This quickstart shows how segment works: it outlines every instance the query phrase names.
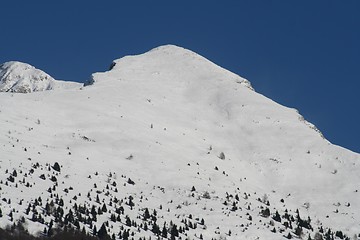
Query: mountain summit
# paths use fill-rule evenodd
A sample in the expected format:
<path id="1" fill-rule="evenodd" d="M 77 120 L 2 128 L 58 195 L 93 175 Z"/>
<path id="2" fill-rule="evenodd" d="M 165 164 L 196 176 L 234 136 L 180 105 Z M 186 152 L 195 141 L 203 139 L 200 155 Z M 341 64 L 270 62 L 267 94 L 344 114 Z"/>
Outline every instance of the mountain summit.
<path id="1" fill-rule="evenodd" d="M 142 74 L 149 74 L 150 76 L 154 76 L 158 75 L 157 79 L 163 79 L 166 75 L 166 81 L 170 84 L 169 82 L 177 81 L 179 83 L 177 84 L 188 83 L 195 81 L 198 86 L 202 84 L 211 84 L 211 81 L 222 81 L 224 80 L 236 82 L 252 89 L 250 82 L 227 70 L 222 68 L 203 57 L 187 49 L 173 45 L 167 45 L 155 48 L 148 52 L 137 56 L 127 56 L 113 61 L 108 72 L 102 73 L 96 73 L 91 76 L 91 80 L 84 85 L 90 85 L 105 78 L 116 79 L 121 79 L 128 75 L 135 77 Z"/>
<path id="2" fill-rule="evenodd" d="M 41 91 L 48 90 L 52 89 L 53 83 L 55 81 L 51 76 L 40 70 L 28 64 L 20 62 L 12 61 L 11 62 L 7 62 L 0 65 L 0 91 L 9 92 L 16 92 L 27 93 L 37 91 Z"/>
<path id="3" fill-rule="evenodd" d="M 315 126 L 305 120 L 295 109 L 287 108 L 256 92 L 247 80 L 222 68 L 193 52 L 180 47 L 166 45 L 137 56 L 127 56 L 113 61 L 109 71 L 93 74 L 87 86 L 69 91 L 47 91 L 34 94 L 0 94 L 0 142 L 2 147 L 0 163 L 1 227 L 23 223 L 32 235 L 50 231 L 54 228 L 75 228 L 99 236 L 107 233 L 117 239 L 128 239 L 129 235 L 137 239 L 161 238 L 180 239 L 279 239 L 290 238 L 345 239 L 344 235 L 354 238 L 360 228 L 360 156 L 346 149 L 330 144 Z"/>
<path id="4" fill-rule="evenodd" d="M 72 82 L 68 82 L 56 80 L 48 74 L 43 71 L 36 68 L 26 63 L 15 61 L 10 61 L 0 65 L 0 92 L 28 93 L 42 91 L 57 89 L 62 88 L 72 88 L 80 86 L 80 84 Z"/>

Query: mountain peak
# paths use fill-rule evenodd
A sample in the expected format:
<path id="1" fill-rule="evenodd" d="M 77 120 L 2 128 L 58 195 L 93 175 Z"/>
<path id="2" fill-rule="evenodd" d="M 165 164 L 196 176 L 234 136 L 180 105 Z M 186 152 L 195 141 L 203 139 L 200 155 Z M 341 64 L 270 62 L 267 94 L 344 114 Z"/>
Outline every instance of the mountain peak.
<path id="1" fill-rule="evenodd" d="M 169 44 L 165 45 L 162 45 L 154 48 L 147 52 L 150 53 L 156 53 L 173 54 L 177 54 L 181 55 L 188 54 L 198 55 L 198 54 L 190 50 L 176 45 Z"/>
<path id="2" fill-rule="evenodd" d="M 15 61 L 10 61 L 4 63 L 0 65 L 0 91 L 5 92 L 15 92 L 26 93 L 38 91 L 42 91 L 52 89 L 54 80 L 51 76 L 41 70 L 38 69 L 33 66 L 26 63 Z"/>
<path id="3" fill-rule="evenodd" d="M 102 73 L 94 73 L 89 81 L 84 84 L 87 85 L 91 85 L 97 82 L 107 82 L 106 79 L 123 79 L 136 78 L 133 80 L 140 79 L 143 75 L 150 80 L 149 76 L 153 76 L 154 79 L 162 79 L 168 83 L 168 81 L 187 82 L 192 82 L 196 81 L 198 85 L 210 83 L 216 81 L 226 81 L 239 83 L 250 89 L 252 89 L 251 85 L 249 81 L 219 66 L 198 54 L 190 50 L 174 45 L 165 45 L 154 48 L 144 54 L 127 56 L 114 60 L 111 65 L 109 71 Z"/>

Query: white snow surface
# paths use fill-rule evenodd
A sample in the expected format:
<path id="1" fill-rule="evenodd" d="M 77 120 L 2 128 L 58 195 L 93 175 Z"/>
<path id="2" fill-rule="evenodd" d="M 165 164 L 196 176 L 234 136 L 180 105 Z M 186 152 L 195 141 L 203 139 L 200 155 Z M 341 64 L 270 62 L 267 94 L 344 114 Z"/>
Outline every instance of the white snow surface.
<path id="1" fill-rule="evenodd" d="M 206 226 L 200 226 L 187 232 L 189 239 L 198 239 L 200 233 L 206 239 L 283 239 L 291 230 L 276 222 L 270 226 L 271 218 L 263 218 L 259 213 L 266 206 L 257 198 L 269 200 L 271 216 L 277 209 L 282 216 L 286 209 L 293 215 L 297 208 L 303 218 L 311 217 L 314 231 L 303 230 L 313 237 L 319 226 L 342 231 L 351 237 L 360 233 L 360 155 L 332 144 L 323 137 L 316 127 L 306 121 L 296 110 L 282 106 L 254 91 L 249 81 L 220 67 L 191 51 L 172 45 L 165 45 L 141 55 L 124 57 L 114 61 L 112 69 L 106 72 L 93 74 L 87 86 L 80 89 L 74 88 L 62 91 L 47 91 L 28 94 L 13 94 L 4 92 L 0 94 L 0 141 L 2 149 L 0 163 L 0 197 L 12 202 L 1 201 L 0 206 L 4 216 L 0 218 L 0 226 L 4 227 L 11 223 L 7 214 L 15 208 L 14 219 L 20 219 L 29 204 L 40 196 L 44 202 L 51 199 L 48 189 L 55 184 L 49 180 L 52 175 L 58 177 L 56 191 L 64 200 L 67 211 L 75 204 L 103 206 L 94 202 L 97 194 L 107 205 L 113 197 L 122 198 L 134 197 L 135 206 L 132 210 L 124 204 L 126 214 L 133 219 L 142 214 L 145 207 L 158 212 L 158 222 L 160 227 L 171 221 L 181 226 L 181 220 L 190 214 L 200 219 L 204 218 Z M 29 86 L 30 91 L 50 89 L 54 80 L 41 74 L 35 89 Z M 43 224 L 31 222 L 29 214 L 26 219 L 26 225 L 33 234 L 44 229 Z M 225 198 L 228 194 L 240 196 L 237 211 L 230 211 L 234 198 Z M 4 184 L 14 169 L 18 172 L 14 183 Z M 110 218 L 110 213 L 98 216 L 97 227 Z M 59 175 L 50 168 L 56 162 L 63 166 Z M 114 181 L 117 183 L 118 192 L 104 189 Z M 113 227 L 108 230 L 117 233 L 122 224 L 110 222 Z M 150 231 L 136 232 L 135 237 L 152 236 Z M 1 89 L 14 89 L 8 85 L 4 80 Z M 39 70 L 30 67 L 31 75 Z M 23 180 L 30 183 L 33 187 L 26 187 Z M 129 177 L 136 185 L 126 183 Z M 42 173 L 46 176 L 45 180 L 38 178 Z M 108 205 L 108 210 L 113 212 L 115 208 Z M 207 191 L 211 198 L 203 197 Z M 278 230 L 276 234 L 270 231 L 274 228 Z M 100 191 L 96 193 L 94 182 Z M 225 154 L 225 159 L 220 158 L 221 153 Z M 90 232 L 87 225 L 81 224 Z M 38 162 L 40 167 L 33 168 Z M 63 191 L 72 187 L 70 192 Z M 192 185 L 197 190 L 192 192 Z"/>
<path id="2" fill-rule="evenodd" d="M 0 65 L 0 91 L 3 92 L 29 93 L 39 91 L 68 88 L 79 87 L 80 85 L 79 83 L 60 81 L 56 80 L 46 73 L 28 64 L 16 61 L 10 61 Z"/>

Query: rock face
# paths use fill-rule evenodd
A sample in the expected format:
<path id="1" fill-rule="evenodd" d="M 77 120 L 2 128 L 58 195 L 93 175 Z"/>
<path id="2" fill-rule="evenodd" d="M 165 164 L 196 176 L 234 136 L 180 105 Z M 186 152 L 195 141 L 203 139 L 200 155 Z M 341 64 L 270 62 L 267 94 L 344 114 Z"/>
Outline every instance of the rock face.
<path id="1" fill-rule="evenodd" d="M 39 91 L 49 90 L 53 89 L 55 80 L 51 76 L 44 72 L 28 64 L 14 61 L 10 61 L 0 65 L 0 92 L 10 92 L 27 93 Z"/>

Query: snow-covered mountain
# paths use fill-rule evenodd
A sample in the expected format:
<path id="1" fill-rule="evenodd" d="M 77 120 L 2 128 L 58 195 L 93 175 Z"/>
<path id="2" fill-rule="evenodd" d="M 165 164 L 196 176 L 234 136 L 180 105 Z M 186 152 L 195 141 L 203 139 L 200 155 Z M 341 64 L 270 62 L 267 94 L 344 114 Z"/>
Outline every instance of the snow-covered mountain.
<path id="1" fill-rule="evenodd" d="M 79 83 L 60 81 L 56 80 L 46 73 L 28 64 L 20 62 L 14 61 L 10 61 L 0 65 L 0 92 L 8 92 L 27 93 L 39 91 L 68 88 L 79 87 Z"/>
<path id="2" fill-rule="evenodd" d="M 0 93 L 0 142 L 2 146 L 0 165 L 0 179 L 1 209 L 0 226 L 4 227 L 20 220 L 32 234 L 67 225 L 96 234 L 104 222 L 108 233 L 118 239 L 130 234 L 135 239 L 162 236 L 179 239 L 281 239 L 285 237 L 320 238 L 320 236 L 340 239 L 344 233 L 353 239 L 360 233 L 360 155 L 330 143 L 322 135 L 316 127 L 309 123 L 295 110 L 282 106 L 254 91 L 249 81 L 220 67 L 191 51 L 171 45 L 156 48 L 142 55 L 124 57 L 114 61 L 109 71 L 93 74 L 83 88 L 60 91 L 46 91 L 33 94 Z"/>

